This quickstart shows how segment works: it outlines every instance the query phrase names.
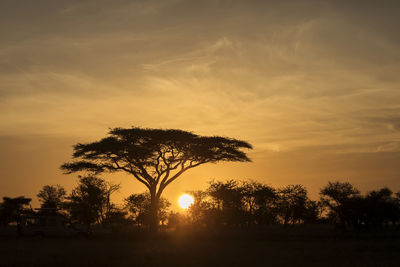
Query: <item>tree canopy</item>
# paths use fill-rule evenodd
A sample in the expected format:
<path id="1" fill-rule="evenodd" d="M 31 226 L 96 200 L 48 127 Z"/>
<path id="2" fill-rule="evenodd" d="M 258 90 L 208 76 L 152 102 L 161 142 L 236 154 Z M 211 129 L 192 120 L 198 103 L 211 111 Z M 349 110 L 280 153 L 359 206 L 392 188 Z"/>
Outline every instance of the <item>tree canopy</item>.
<path id="1" fill-rule="evenodd" d="M 73 158 L 77 159 L 76 161 L 63 164 L 61 168 L 68 173 L 79 171 L 91 171 L 96 173 L 122 171 L 126 172 L 132 175 L 149 189 L 156 184 L 159 184 L 160 194 L 165 187 L 181 175 L 185 171 L 205 163 L 215 163 L 221 161 L 238 161 L 242 162 L 251 161 L 244 152 L 239 149 L 246 148 L 250 149 L 253 147 L 247 142 L 225 137 L 213 136 L 209 137 L 201 136 L 186 131 L 170 129 L 166 130 L 158 129 L 146 129 L 134 127 L 126 129 L 122 128 L 117 128 L 110 130 L 109 136 L 98 141 L 90 143 L 80 143 L 74 146 Z"/>

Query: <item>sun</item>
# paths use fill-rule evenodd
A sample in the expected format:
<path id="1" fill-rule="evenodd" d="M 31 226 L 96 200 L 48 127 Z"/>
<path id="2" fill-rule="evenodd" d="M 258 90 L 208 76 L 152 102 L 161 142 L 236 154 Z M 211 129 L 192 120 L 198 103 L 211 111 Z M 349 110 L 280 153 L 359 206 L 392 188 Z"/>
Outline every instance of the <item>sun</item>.
<path id="1" fill-rule="evenodd" d="M 178 201 L 179 205 L 182 209 L 187 209 L 193 204 L 194 200 L 192 196 L 187 194 L 182 194 L 184 195 L 180 196 Z"/>

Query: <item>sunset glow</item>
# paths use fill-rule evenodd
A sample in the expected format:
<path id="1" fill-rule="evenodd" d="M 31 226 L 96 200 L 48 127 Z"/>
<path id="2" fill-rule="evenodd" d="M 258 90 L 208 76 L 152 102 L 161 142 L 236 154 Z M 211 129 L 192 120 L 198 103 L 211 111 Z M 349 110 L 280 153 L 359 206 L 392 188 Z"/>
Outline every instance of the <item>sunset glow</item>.
<path id="1" fill-rule="evenodd" d="M 179 201 L 178 199 L 179 206 L 183 209 L 188 209 L 194 202 L 194 200 L 192 196 L 187 194 L 182 194 L 184 195 L 180 196 Z"/>
<path id="2" fill-rule="evenodd" d="M 396 1 L 384 4 L 377 1 L 346 2 L 336 1 L 192 1 L 170 0 L 138 1 L 2 1 L 0 9 L 0 156 L 0 196 L 28 195 L 46 184 L 62 184 L 70 191 L 77 176 L 64 176 L 58 166 L 70 158 L 73 144 L 99 139 L 105 136 L 109 128 L 134 126 L 192 131 L 201 135 L 228 136 L 249 142 L 255 147 L 249 154 L 252 164 L 229 163 L 216 165 L 202 165 L 190 172 L 190 180 L 185 174 L 170 186 L 163 196 L 175 200 L 182 191 L 206 187 L 209 179 L 254 179 L 273 185 L 304 184 L 316 198 L 320 188 L 330 180 L 352 181 L 365 192 L 379 185 L 400 188 L 400 78 L 398 5 Z M 144 186 L 128 176 L 113 174 L 106 178 L 122 185 L 116 196 L 120 202 L 129 193 L 147 190 Z"/>
<path id="3" fill-rule="evenodd" d="M 354 266 L 400 266 L 400 231 L 400 0 L 15 0 L 0 0 L 0 266 L 171 266 L 315 266 L 340 266 L 350 262 Z"/>

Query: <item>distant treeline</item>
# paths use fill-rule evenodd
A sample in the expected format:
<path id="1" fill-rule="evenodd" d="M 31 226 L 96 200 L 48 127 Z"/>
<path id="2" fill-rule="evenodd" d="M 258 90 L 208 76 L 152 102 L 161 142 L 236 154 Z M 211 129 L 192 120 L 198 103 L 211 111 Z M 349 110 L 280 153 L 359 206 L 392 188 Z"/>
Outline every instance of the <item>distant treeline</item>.
<path id="1" fill-rule="evenodd" d="M 280 188 L 275 188 L 255 181 L 246 182 L 230 180 L 225 182 L 217 181 L 211 181 L 207 190 L 191 192 L 196 200 L 194 204 L 190 207 L 186 219 L 175 213 L 175 221 L 170 217 L 170 222 L 195 224 L 205 226 L 232 226 L 249 227 L 257 225 L 283 224 L 284 225 L 329 223 L 335 225 L 336 228 L 352 230 L 375 230 L 387 228 L 398 229 L 400 221 L 400 193 L 394 194 L 388 187 L 372 191 L 362 195 L 358 189 L 348 182 L 330 182 L 320 190 L 320 197 L 318 201 L 310 199 L 306 188 L 301 185 L 290 185 Z"/>
<path id="2" fill-rule="evenodd" d="M 264 225 L 281 224 L 285 225 L 308 224 L 333 224 L 337 229 L 364 231 L 387 229 L 400 229 L 400 192 L 394 194 L 388 187 L 371 191 L 363 195 L 358 189 L 348 182 L 330 182 L 320 190 L 320 200 L 311 200 L 305 187 L 301 185 L 290 185 L 280 188 L 276 188 L 254 181 L 238 181 L 234 180 L 222 181 L 212 180 L 207 189 L 189 192 L 195 200 L 186 212 L 179 213 L 170 211 L 170 202 L 163 197 L 159 204 L 159 218 L 161 226 L 173 228 L 187 226 L 202 228 L 238 227 L 244 228 Z M 133 194 L 127 197 L 121 206 L 111 202 L 111 195 L 119 189 L 119 185 L 111 184 L 100 178 L 92 176 L 79 177 L 78 185 L 68 194 L 61 185 L 46 185 L 38 192 L 37 196 L 41 205 L 40 209 L 34 210 L 29 206 L 31 198 L 19 197 L 15 198 L 5 197 L 0 205 L 0 223 L 4 226 L 11 223 L 18 224 L 23 216 L 64 216 L 73 223 L 86 225 L 89 231 L 94 225 L 106 228 L 114 228 L 132 226 L 143 228 L 147 228 L 150 221 L 150 211 L 151 199 L 149 193 Z"/>

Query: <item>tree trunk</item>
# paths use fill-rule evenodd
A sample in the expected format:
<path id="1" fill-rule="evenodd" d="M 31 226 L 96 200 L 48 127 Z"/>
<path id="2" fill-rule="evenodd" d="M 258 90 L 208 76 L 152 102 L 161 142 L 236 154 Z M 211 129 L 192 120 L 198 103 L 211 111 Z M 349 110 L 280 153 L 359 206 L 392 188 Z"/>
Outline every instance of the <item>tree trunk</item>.
<path id="1" fill-rule="evenodd" d="M 151 190 L 150 194 L 151 196 L 150 216 L 150 225 L 149 223 L 150 228 L 150 232 L 152 232 L 154 233 L 158 231 L 159 222 L 158 213 L 159 203 L 159 199 L 156 194 L 155 190 Z"/>

